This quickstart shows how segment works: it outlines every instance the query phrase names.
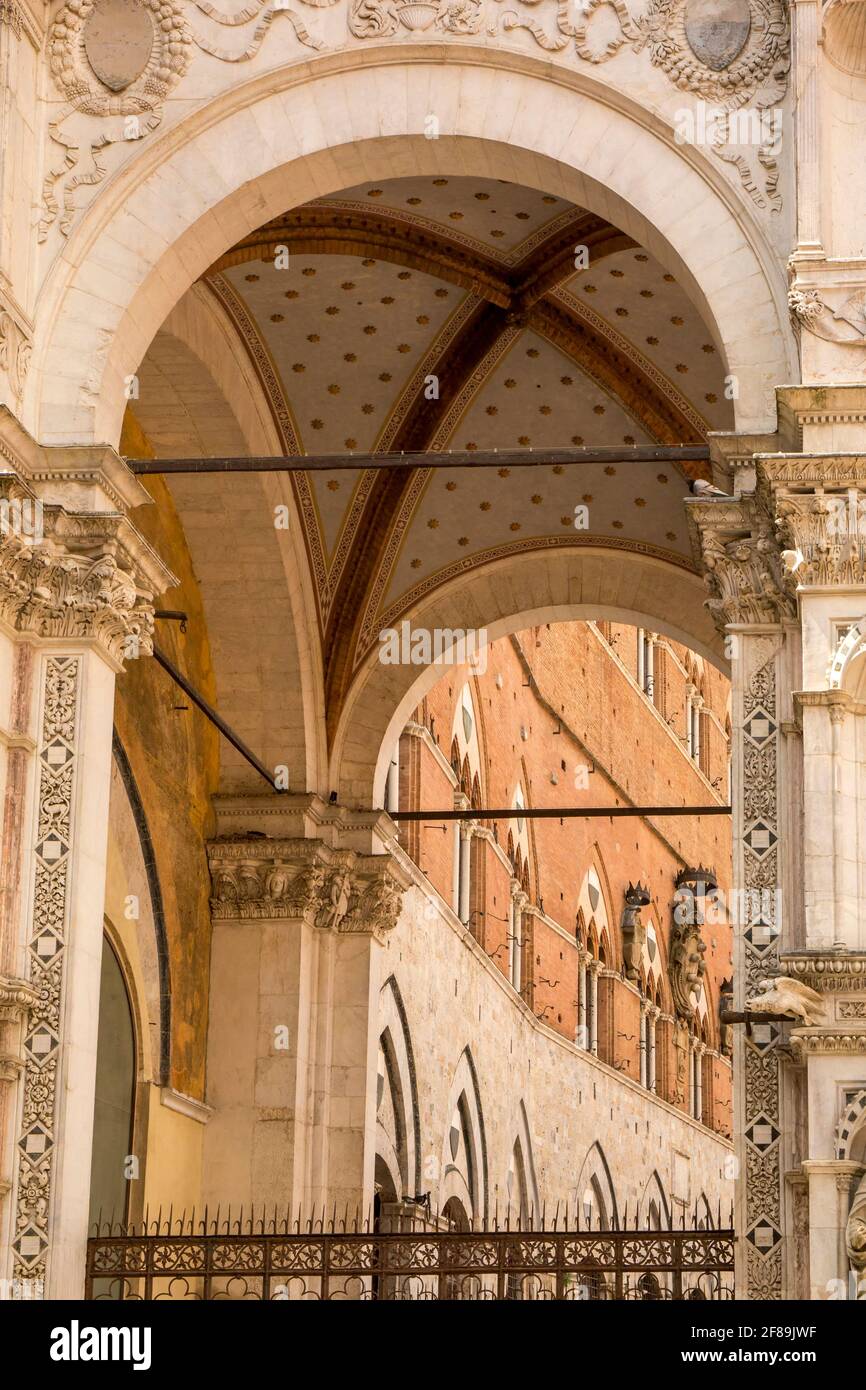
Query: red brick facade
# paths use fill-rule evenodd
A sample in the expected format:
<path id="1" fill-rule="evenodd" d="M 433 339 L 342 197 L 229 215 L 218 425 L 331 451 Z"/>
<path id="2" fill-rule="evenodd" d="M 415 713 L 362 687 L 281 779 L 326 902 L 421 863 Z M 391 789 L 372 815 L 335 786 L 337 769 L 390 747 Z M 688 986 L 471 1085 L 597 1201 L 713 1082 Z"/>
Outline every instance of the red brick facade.
<path id="1" fill-rule="evenodd" d="M 729 820 L 719 817 L 472 820 L 473 834 L 459 864 L 458 823 L 424 822 L 401 826 L 401 841 L 441 896 L 455 910 L 542 1023 L 594 1050 L 603 1061 L 726 1136 L 731 1131 L 731 1069 L 721 1045 L 718 1017 L 722 985 L 731 975 L 731 930 L 721 910 L 708 909 L 702 931 L 704 950 L 703 998 L 691 1022 L 678 1019 L 670 987 L 668 961 L 677 874 L 692 865 L 716 870 L 722 902 L 729 887 L 731 851 Z M 444 676 L 415 711 L 399 743 L 399 808 L 448 808 L 456 803 L 471 808 L 513 806 L 519 790 L 527 807 L 726 804 L 728 797 L 728 683 L 716 669 L 678 644 L 624 625 L 569 623 L 531 629 L 489 645 L 483 675 L 463 667 L 444 667 Z M 652 924 L 654 942 L 626 960 L 621 924 L 628 885 L 641 882 L 650 892 L 639 921 Z M 468 740 L 463 712 L 467 682 L 471 701 Z M 468 896 L 459 892 L 469 859 Z"/>

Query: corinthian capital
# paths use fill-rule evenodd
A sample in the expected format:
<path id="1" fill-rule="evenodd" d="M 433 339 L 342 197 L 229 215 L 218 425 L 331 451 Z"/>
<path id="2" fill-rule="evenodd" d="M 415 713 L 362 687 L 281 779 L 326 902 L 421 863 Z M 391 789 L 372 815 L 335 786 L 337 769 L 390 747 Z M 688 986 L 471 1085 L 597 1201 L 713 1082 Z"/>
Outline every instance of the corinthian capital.
<path id="1" fill-rule="evenodd" d="M 710 594 L 706 604 L 721 632 L 729 625 L 774 625 L 794 615 L 795 605 L 791 583 L 784 569 L 780 547 L 774 533 L 771 517 L 753 496 L 726 500 L 689 501 L 688 509 L 693 535 L 703 566 L 705 583 Z"/>
<path id="2" fill-rule="evenodd" d="M 115 663 L 152 652 L 153 602 L 155 594 L 177 582 L 122 512 L 71 512 L 58 504 L 44 503 L 27 483 L 12 472 L 0 475 L 0 623 L 38 637 L 95 641 Z"/>

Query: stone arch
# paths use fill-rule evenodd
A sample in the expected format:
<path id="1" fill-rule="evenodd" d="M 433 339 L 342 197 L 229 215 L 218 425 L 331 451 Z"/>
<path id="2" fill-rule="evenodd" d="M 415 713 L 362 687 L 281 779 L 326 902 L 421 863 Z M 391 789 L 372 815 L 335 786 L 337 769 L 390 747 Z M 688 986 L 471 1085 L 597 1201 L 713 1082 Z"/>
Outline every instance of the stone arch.
<path id="1" fill-rule="evenodd" d="M 861 1162 L 866 1161 L 866 1088 L 863 1088 L 847 1105 L 837 1125 L 836 1134 L 836 1159 L 845 1161 L 850 1160 L 856 1152 Z"/>
<path id="2" fill-rule="evenodd" d="M 522 1098 L 519 1103 L 511 1153 L 512 1166 L 509 1171 L 514 1173 L 516 1188 L 507 1191 L 509 1210 L 515 1210 L 533 1226 L 540 1221 L 540 1204 L 532 1143 L 525 1104 Z"/>
<path id="3" fill-rule="evenodd" d="M 123 745 L 115 732 L 113 739 L 113 774 L 110 805 L 108 869 L 106 884 L 106 930 L 122 967 L 136 1027 L 137 1075 L 162 1085 L 170 1084 L 171 1052 L 171 967 L 165 912 L 153 845 L 141 795 Z M 138 916 L 130 918 L 125 908 L 130 894 L 138 899 Z M 120 924 L 129 924 L 126 932 Z"/>
<path id="4" fill-rule="evenodd" d="M 286 209 L 368 178 L 457 167 L 467 175 L 489 174 L 562 193 L 580 206 L 602 211 L 676 274 L 722 346 L 729 372 L 738 377 L 737 424 L 740 430 L 767 430 L 775 426 L 774 385 L 795 378 L 796 358 L 781 273 L 751 211 L 706 154 L 694 145 L 677 146 L 672 129 L 629 97 L 580 72 L 562 71 L 528 55 L 466 47 L 451 62 L 441 44 L 418 44 L 409 57 L 388 46 L 324 57 L 288 70 L 280 67 L 227 91 L 151 141 L 107 182 L 80 220 L 43 286 L 38 307 L 38 348 L 28 379 L 24 421 L 43 443 L 118 442 L 122 417 L 124 378 L 136 370 L 155 334 L 190 284 L 238 240 Z M 434 64 L 441 137 L 431 142 L 423 134 Z M 507 73 L 510 101 L 497 100 Z"/>
<path id="5" fill-rule="evenodd" d="M 389 1167 L 396 1166 L 401 1182 L 395 1185 L 398 1196 L 413 1196 L 421 1191 L 421 1157 L 420 1122 L 415 1065 L 407 1017 L 397 981 L 392 974 L 383 984 L 379 999 L 379 1039 L 386 1070 L 386 1080 L 397 1123 L 395 1135 L 384 1135 L 382 1122 L 377 1123 L 377 1146 L 381 1138 L 387 1138 L 393 1154 Z"/>
<path id="6" fill-rule="evenodd" d="M 606 1156 L 600 1143 L 596 1140 L 590 1147 L 583 1161 L 574 1191 L 573 1199 L 581 1215 L 581 1222 L 584 1223 L 587 1194 L 591 1193 L 596 1204 L 591 1224 L 596 1227 L 600 1216 L 603 1229 L 617 1229 L 619 1224 L 619 1210 L 615 1190 Z"/>
<path id="7" fill-rule="evenodd" d="M 643 626 L 699 651 L 725 672 L 724 645 L 705 607 L 706 588 L 696 573 L 629 550 L 613 552 L 600 545 L 582 549 L 544 550 L 498 559 L 444 584 L 410 616 L 413 626 L 445 630 L 473 628 L 486 631 L 488 642 L 533 625 L 562 621 L 601 619 Z M 372 796 L 374 805 L 381 805 L 390 748 L 415 707 L 441 676 L 442 667 L 434 664 L 419 672 L 417 666 L 383 664 L 374 650 L 360 666 L 337 729 L 331 757 L 331 785 L 340 792 L 340 800 L 364 802 Z"/>
<path id="8" fill-rule="evenodd" d="M 639 1204 L 638 1224 L 641 1229 L 670 1229 L 672 1224 L 670 1204 L 659 1174 L 657 1170 L 653 1170 L 645 1185 Z"/>
<path id="9" fill-rule="evenodd" d="M 443 1125 L 442 1152 L 442 1174 L 439 1193 L 439 1208 L 443 1211 L 451 1199 L 457 1199 L 471 1215 L 473 1223 L 486 1223 L 488 1211 L 488 1176 L 487 1145 L 477 1075 L 470 1049 L 466 1047 L 460 1055 L 451 1084 Z M 453 1162 L 458 1154 L 467 1161 L 464 1166 Z M 452 1133 L 455 1128 L 460 1128 L 456 1141 Z"/>

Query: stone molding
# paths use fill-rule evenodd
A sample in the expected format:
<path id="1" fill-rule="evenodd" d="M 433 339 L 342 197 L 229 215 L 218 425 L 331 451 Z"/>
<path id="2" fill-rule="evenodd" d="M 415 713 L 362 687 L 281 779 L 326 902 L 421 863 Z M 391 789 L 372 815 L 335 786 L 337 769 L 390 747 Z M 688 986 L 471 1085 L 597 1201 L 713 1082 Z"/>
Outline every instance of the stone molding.
<path id="1" fill-rule="evenodd" d="M 169 1087 L 160 1087 L 160 1101 L 163 1106 L 200 1124 L 205 1125 L 209 1122 L 214 1112 L 213 1107 L 207 1105 Z"/>
<path id="2" fill-rule="evenodd" d="M 38 991 L 27 981 L 0 977 L 0 1024 L 15 1023 L 27 1017 L 30 1011 L 39 998 Z"/>
<path id="3" fill-rule="evenodd" d="M 209 842 L 207 850 L 212 883 L 211 911 L 214 921 L 302 921 L 320 930 L 370 935 L 381 943 L 396 925 L 408 879 L 402 867 L 389 855 L 364 855 L 350 849 L 333 849 L 316 840 L 226 838 Z"/>
<path id="4" fill-rule="evenodd" d="M 821 992 L 866 993 L 866 953 L 818 953 L 786 953 L 782 955 L 781 962 L 786 974 Z"/>
<path id="5" fill-rule="evenodd" d="M 851 1032 L 831 1031 L 824 1029 L 792 1030 L 789 1041 L 796 1060 L 802 1062 L 810 1055 L 836 1055 L 841 1054 L 866 1055 L 866 1029 L 861 1028 Z"/>

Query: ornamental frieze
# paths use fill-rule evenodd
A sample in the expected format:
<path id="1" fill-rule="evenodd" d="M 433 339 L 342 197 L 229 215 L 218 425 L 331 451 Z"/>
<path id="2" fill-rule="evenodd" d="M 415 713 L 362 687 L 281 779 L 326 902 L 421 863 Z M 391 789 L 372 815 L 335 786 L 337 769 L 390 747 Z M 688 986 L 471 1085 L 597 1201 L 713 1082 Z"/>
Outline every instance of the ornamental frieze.
<path id="1" fill-rule="evenodd" d="M 397 923 L 408 878 L 388 855 L 362 855 L 350 850 L 333 850 L 316 841 L 233 838 L 213 840 L 207 847 L 212 886 L 211 911 L 214 921 L 302 920 L 322 931 L 369 934 L 381 942 Z"/>
<path id="2" fill-rule="evenodd" d="M 168 99 L 181 96 L 192 60 L 212 60 L 242 72 L 262 54 L 267 64 L 305 62 L 313 55 L 371 43 L 442 40 L 495 46 L 498 39 L 513 52 L 516 41 L 559 56 L 563 63 L 597 69 L 629 51 L 690 100 L 673 114 L 677 143 L 697 143 L 728 165 L 750 199 L 760 208 L 779 211 L 780 105 L 786 92 L 790 61 L 787 7 L 783 0 L 648 0 L 643 13 L 634 17 L 623 0 L 443 0 L 253 0 L 240 10 L 223 9 L 205 0 L 69 0 L 56 16 L 48 37 L 48 60 L 53 83 L 63 102 L 51 120 L 38 237 L 43 242 L 55 224 L 63 236 L 69 235 L 83 188 L 101 184 L 120 153 L 154 133 L 164 121 Z M 208 94 L 216 96 L 226 83 L 217 76 Z"/>

